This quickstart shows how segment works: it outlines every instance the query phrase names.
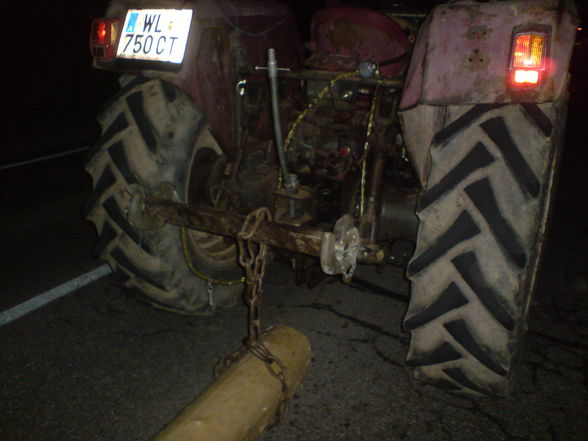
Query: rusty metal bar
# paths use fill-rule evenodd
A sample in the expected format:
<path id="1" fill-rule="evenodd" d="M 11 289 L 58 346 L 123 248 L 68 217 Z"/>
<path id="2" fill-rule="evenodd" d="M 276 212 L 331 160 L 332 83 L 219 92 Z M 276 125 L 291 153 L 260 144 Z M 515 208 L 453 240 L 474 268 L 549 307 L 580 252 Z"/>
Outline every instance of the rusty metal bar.
<path id="1" fill-rule="evenodd" d="M 246 216 L 226 211 L 202 207 L 195 207 L 168 200 L 156 198 L 145 198 L 144 211 L 146 215 L 164 219 L 170 223 L 188 228 L 235 238 L 243 226 Z M 271 246 L 320 258 L 322 237 L 325 230 L 296 227 L 276 222 L 261 222 L 251 239 L 255 242 L 264 242 Z M 366 242 L 362 247 L 357 260 L 363 263 L 377 264 L 382 263 L 385 257 L 384 251 L 375 244 Z"/>
<path id="2" fill-rule="evenodd" d="M 310 80 L 329 81 L 342 74 L 348 73 L 349 72 L 333 71 L 326 71 L 308 70 L 296 71 L 279 71 L 279 78 L 285 78 L 301 80 Z M 404 80 L 399 77 L 386 77 L 378 79 L 372 78 L 367 79 L 357 75 L 353 75 L 346 78 L 345 81 L 355 81 L 361 84 L 372 85 L 378 84 L 382 87 L 389 88 L 401 88 L 404 84 Z M 266 76 L 268 74 L 258 71 L 249 70 L 241 72 L 241 76 L 258 75 L 256 76 L 262 75 Z"/>
<path id="3" fill-rule="evenodd" d="M 208 208 L 197 208 L 167 200 L 151 198 L 147 198 L 145 202 L 145 210 L 148 215 L 163 217 L 169 222 L 176 225 L 231 237 L 236 237 L 242 227 L 246 216 L 225 211 L 216 210 Z M 250 240 L 256 242 L 265 242 L 271 246 L 314 256 L 320 256 L 321 242 L 323 231 L 299 228 L 273 222 L 262 222 Z"/>

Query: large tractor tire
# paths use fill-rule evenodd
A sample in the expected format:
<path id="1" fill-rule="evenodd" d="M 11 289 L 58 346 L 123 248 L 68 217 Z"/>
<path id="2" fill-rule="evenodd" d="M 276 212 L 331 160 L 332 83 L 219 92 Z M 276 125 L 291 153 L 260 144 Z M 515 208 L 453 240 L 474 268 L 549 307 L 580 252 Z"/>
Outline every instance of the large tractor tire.
<path id="1" fill-rule="evenodd" d="M 404 324 L 411 336 L 406 365 L 414 367 L 415 376 L 423 381 L 468 397 L 505 396 L 509 394 L 517 368 L 552 196 L 565 118 L 565 107 L 559 103 L 457 106 L 446 108 L 446 123 L 433 139 L 430 151 L 430 174 L 417 210 L 420 222 L 415 253 L 408 267 L 408 275 L 412 282 L 412 293 Z"/>
<path id="2" fill-rule="evenodd" d="M 161 225 L 146 219 L 142 220 L 131 202 L 139 195 L 158 195 L 188 203 L 206 203 L 205 183 L 222 153 L 202 115 L 183 92 L 173 85 L 157 80 L 137 78 L 122 88 L 98 119 L 103 129 L 102 136 L 87 156 L 85 167 L 93 179 L 93 191 L 84 208 L 88 219 L 95 224 L 99 237 L 94 253 L 108 263 L 125 286 L 137 292 L 151 303 L 173 311 L 196 314 L 203 314 L 233 305 L 237 301 L 242 290 L 242 271 L 238 265 L 234 241 L 206 233 L 180 229 L 173 225 Z"/>

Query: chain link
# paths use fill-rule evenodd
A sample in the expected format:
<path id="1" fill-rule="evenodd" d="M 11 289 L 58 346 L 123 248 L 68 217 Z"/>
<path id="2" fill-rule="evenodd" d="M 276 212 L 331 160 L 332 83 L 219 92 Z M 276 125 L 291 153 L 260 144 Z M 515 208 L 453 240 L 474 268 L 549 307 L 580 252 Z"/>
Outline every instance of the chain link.
<path id="1" fill-rule="evenodd" d="M 267 207 L 261 207 L 249 213 L 244 222 L 241 230 L 237 235 L 237 241 L 239 249 L 239 262 L 245 269 L 246 296 L 249 307 L 249 318 L 248 343 L 253 343 L 258 341 L 260 334 L 260 321 L 259 303 L 262 293 L 262 279 L 265 271 L 267 248 L 267 243 L 256 243 L 250 240 L 257 230 L 262 220 L 271 221 L 272 215 Z"/>
<path id="2" fill-rule="evenodd" d="M 265 273 L 268 245 L 264 242 L 255 242 L 251 240 L 257 231 L 261 223 L 272 220 L 271 213 L 267 207 L 261 207 L 251 212 L 246 218 L 240 231 L 237 235 L 237 241 L 239 249 L 239 262 L 245 268 L 246 300 L 249 307 L 248 334 L 244 346 L 234 353 L 220 359 L 214 369 L 215 378 L 236 360 L 247 350 L 263 362 L 269 373 L 280 381 L 281 387 L 281 396 L 273 425 L 279 424 L 281 418 L 288 408 L 288 389 L 286 381 L 286 369 L 281 360 L 277 357 L 259 340 L 261 335 L 260 312 L 260 306 L 262 295 L 262 280 Z"/>

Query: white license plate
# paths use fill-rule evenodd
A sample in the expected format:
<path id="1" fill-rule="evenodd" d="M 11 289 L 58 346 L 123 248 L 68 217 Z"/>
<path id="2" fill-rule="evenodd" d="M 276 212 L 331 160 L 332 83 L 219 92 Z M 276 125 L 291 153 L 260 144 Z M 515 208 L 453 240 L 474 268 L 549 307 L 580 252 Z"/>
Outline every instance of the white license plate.
<path id="1" fill-rule="evenodd" d="M 186 9 L 143 9 L 139 10 L 128 10 L 116 53 L 118 58 L 167 62 L 180 64 L 183 60 L 189 34 L 193 11 Z"/>

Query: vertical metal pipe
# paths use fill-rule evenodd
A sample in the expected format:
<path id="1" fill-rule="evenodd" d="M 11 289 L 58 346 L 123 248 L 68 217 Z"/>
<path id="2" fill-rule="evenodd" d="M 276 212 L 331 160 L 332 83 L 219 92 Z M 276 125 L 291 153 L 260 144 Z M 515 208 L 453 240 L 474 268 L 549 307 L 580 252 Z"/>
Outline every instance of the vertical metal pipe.
<path id="1" fill-rule="evenodd" d="M 275 53 L 275 49 L 271 48 L 268 51 L 268 75 L 270 82 L 271 102 L 273 121 L 275 139 L 278 158 L 284 181 L 285 187 L 289 192 L 293 192 L 295 186 L 292 178 L 288 170 L 283 144 L 283 140 L 279 110 L 279 102 L 277 76 L 278 68 Z"/>
<path id="2" fill-rule="evenodd" d="M 371 241 L 374 241 L 376 236 L 377 223 L 377 201 L 382 181 L 385 161 L 385 154 L 380 148 L 376 148 L 374 152 L 368 196 L 366 209 L 360 220 L 360 232 L 362 238 L 367 238 Z"/>

